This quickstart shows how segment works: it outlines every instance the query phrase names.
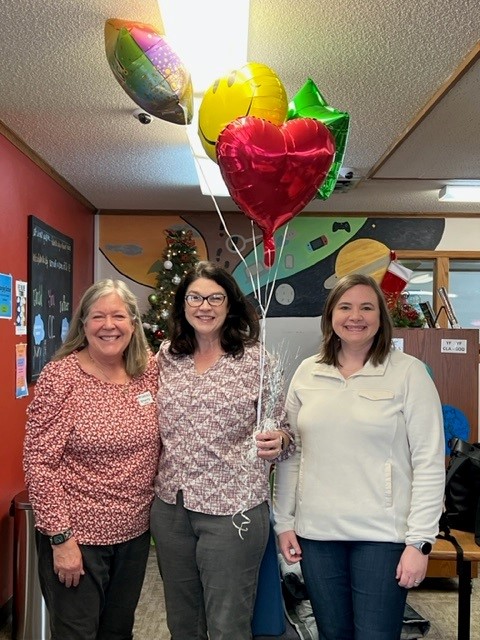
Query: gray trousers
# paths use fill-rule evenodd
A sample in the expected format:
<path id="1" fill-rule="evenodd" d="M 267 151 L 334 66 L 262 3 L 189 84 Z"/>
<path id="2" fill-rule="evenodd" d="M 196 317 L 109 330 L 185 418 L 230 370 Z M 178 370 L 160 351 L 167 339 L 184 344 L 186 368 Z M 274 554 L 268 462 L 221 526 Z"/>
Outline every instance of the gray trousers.
<path id="1" fill-rule="evenodd" d="M 266 502 L 245 512 L 250 520 L 242 540 L 232 522 L 231 516 L 218 516 L 189 511 L 183 505 L 182 493 L 179 492 L 176 505 L 169 505 L 156 497 L 151 512 L 151 531 L 156 544 L 157 559 L 164 586 L 167 620 L 167 624 L 173 640 L 248 640 L 252 637 L 251 624 L 254 607 L 259 569 L 269 536 L 269 510 Z"/>

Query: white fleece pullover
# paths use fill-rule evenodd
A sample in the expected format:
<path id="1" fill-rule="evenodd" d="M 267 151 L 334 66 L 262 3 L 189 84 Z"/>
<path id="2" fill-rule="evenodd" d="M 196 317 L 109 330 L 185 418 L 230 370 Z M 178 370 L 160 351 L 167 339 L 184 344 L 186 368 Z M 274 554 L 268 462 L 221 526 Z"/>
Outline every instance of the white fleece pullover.
<path id="1" fill-rule="evenodd" d="M 443 504 L 445 473 L 444 435 L 441 404 L 436 389 L 423 362 L 402 352 L 393 350 L 383 364 L 375 367 L 369 362 L 357 373 L 345 380 L 335 367 L 315 363 L 319 356 L 310 357 L 301 363 L 291 382 L 287 399 L 288 420 L 296 436 L 296 453 L 276 468 L 274 498 L 275 527 L 277 534 L 293 529 L 300 536 L 310 539 L 403 542 L 434 541 Z"/>

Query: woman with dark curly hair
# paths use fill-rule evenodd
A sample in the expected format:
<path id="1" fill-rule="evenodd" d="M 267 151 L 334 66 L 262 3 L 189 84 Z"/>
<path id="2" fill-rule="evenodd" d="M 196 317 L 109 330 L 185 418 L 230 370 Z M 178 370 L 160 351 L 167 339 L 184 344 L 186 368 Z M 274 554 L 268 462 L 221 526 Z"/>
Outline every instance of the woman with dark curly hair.
<path id="1" fill-rule="evenodd" d="M 164 585 L 168 626 L 173 640 L 245 640 L 251 637 L 251 626 L 259 568 L 269 536 L 268 477 L 264 461 L 281 460 L 294 450 L 290 431 L 284 424 L 283 394 L 272 383 L 272 362 L 259 344 L 259 318 L 229 272 L 209 262 L 199 262 L 184 278 L 177 289 L 173 306 L 171 340 L 162 344 L 158 357 L 160 376 L 158 402 L 162 449 L 155 486 L 156 496 L 151 514 L 151 529 L 156 545 L 158 562 Z M 258 413 L 266 428 L 258 429 Z"/>

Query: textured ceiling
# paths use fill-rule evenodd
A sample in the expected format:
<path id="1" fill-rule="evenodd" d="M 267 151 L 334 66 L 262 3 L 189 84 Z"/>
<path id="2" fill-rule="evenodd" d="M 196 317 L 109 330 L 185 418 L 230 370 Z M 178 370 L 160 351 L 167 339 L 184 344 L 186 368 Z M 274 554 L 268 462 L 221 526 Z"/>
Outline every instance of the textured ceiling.
<path id="1" fill-rule="evenodd" d="M 480 215 L 480 204 L 449 204 L 437 202 L 438 189 L 451 180 L 480 178 L 480 10 L 478 0 L 347 0 L 337 3 L 324 0 L 251 0 L 249 60 L 265 63 L 276 71 L 291 98 L 310 76 L 331 105 L 350 114 L 351 128 L 344 164 L 363 180 L 347 193 L 334 193 L 327 201 L 313 200 L 306 211 L 351 211 L 440 213 L 461 212 Z M 0 27 L 0 121 L 98 210 L 213 210 L 211 199 L 201 194 L 185 127 L 156 119 L 147 127 L 131 116 L 136 106 L 115 80 L 106 59 L 103 33 L 105 20 L 114 17 L 161 25 L 157 0 L 3 0 Z M 227 197 L 218 200 L 221 210 L 235 211 L 238 207 Z M 210 37 L 207 23 L 199 28 L 202 38 Z M 186 21 L 189 4 L 200 0 L 184 0 Z M 470 60 L 463 75 L 458 72 Z"/>

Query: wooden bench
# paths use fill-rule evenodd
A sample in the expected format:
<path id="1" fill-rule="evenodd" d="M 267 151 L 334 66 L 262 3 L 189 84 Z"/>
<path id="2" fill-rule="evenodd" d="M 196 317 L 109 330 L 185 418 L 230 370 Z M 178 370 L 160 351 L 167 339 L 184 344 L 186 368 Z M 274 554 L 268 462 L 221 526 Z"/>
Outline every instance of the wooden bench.
<path id="1" fill-rule="evenodd" d="M 434 545 L 431 553 L 429 557 L 433 560 L 446 561 L 455 561 L 459 583 L 458 590 L 458 617 L 457 636 L 458 640 L 470 640 L 471 595 L 472 589 L 472 562 L 480 562 L 480 547 L 475 543 L 474 534 L 457 530 L 452 530 L 451 533 L 455 538 L 463 551 L 463 559 L 459 560 L 455 546 L 450 542 L 439 538 Z"/>

